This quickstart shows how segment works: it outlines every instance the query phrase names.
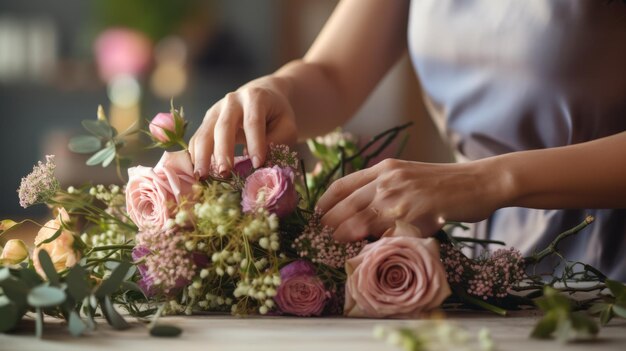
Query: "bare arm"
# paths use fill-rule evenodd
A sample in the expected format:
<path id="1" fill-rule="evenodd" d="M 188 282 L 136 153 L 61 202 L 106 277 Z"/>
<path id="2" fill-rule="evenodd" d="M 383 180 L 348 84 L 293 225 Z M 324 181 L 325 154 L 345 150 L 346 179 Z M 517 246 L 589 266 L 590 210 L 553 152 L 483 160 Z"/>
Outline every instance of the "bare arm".
<path id="1" fill-rule="evenodd" d="M 324 133 L 345 122 L 363 102 L 379 81 L 405 50 L 409 0 L 384 1 L 374 0 L 343 0 L 339 4 L 312 47 L 303 59 L 291 62 L 273 74 L 250 82 L 221 100 L 209 109 L 202 124 L 190 142 L 190 150 L 196 173 L 205 177 L 208 173 L 212 154 L 218 166 L 219 173 L 227 174 L 233 163 L 234 147 L 236 142 L 245 144 L 256 167 L 265 160 L 266 146 L 268 142 L 288 143 L 303 138 Z"/>
<path id="2" fill-rule="evenodd" d="M 393 225 L 397 219 L 413 223 L 419 228 L 424 236 L 431 235 L 447 221 L 473 222 L 483 220 L 499 208 L 514 206 L 545 209 L 578 208 L 626 208 L 626 131 L 615 135 L 584 143 L 562 147 L 513 153 L 460 164 L 431 164 L 394 160 L 383 162 L 369 169 L 352 174 L 335 182 L 319 201 L 318 206 L 326 213 L 323 220 L 326 225 L 336 228 L 335 235 L 337 239 L 346 241 L 362 239 L 368 235 L 377 235 Z"/>

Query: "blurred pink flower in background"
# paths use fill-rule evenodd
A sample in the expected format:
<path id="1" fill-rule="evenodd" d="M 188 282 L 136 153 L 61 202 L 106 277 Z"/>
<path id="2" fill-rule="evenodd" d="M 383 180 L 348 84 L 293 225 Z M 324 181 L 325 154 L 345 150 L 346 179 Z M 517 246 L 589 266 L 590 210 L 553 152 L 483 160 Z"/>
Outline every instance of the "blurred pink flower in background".
<path id="1" fill-rule="evenodd" d="M 137 77 L 146 70 L 150 64 L 152 48 L 152 42 L 146 35 L 138 31 L 126 28 L 111 28 L 102 32 L 95 41 L 94 48 L 95 57 L 100 76 L 107 83 L 116 76 L 125 74 Z"/>

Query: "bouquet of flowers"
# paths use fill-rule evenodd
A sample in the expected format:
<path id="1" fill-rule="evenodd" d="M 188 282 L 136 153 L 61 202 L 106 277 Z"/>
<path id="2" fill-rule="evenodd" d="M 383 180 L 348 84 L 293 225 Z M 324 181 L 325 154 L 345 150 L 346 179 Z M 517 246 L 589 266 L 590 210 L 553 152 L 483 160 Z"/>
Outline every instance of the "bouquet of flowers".
<path id="1" fill-rule="evenodd" d="M 184 141 L 186 123 L 183 110 L 172 107 L 169 113 L 159 113 L 148 125 L 153 147 L 184 149 L 179 151 L 165 151 L 155 167 L 136 166 L 129 168 L 126 185 L 91 185 L 62 189 L 54 176 L 54 156 L 48 156 L 45 163 L 40 162 L 22 182 L 19 192 L 22 207 L 43 203 L 54 209 L 55 217 L 41 226 L 31 254 L 21 239 L 8 240 L 0 257 L 0 332 L 11 331 L 26 312 L 35 312 L 37 332 L 41 336 L 44 313 L 66 319 L 71 333 L 77 336 L 96 327 L 94 319 L 99 310 L 113 327 L 123 329 L 130 326 L 116 309 L 121 308 L 141 319 L 154 315 L 150 328 L 152 335 L 179 335 L 178 328 L 157 322 L 159 315 L 203 312 L 308 316 L 343 315 L 351 317 L 416 318 L 439 308 L 454 308 L 470 305 L 505 315 L 506 309 L 534 304 L 532 299 L 544 295 L 544 289 L 572 279 L 595 280 L 598 293 L 608 285 L 613 295 L 602 295 L 587 301 L 587 305 L 603 300 L 605 322 L 615 314 L 623 317 L 625 289 L 585 264 L 583 272 L 569 268 L 568 273 L 549 282 L 527 273 L 527 268 L 550 254 L 558 254 L 557 242 L 589 225 L 592 219 L 558 237 L 548 249 L 526 258 L 514 249 L 504 249 L 470 258 L 461 253 L 464 246 L 494 243 L 490 241 L 454 237 L 441 230 L 434 238 L 420 238 L 413 225 L 399 221 L 378 240 L 342 243 L 333 240 L 333 229 L 321 224 L 322 214 L 315 210 L 316 201 L 331 182 L 346 173 L 364 168 L 410 125 L 402 125 L 382 133 L 360 148 L 352 137 L 338 131 L 326 137 L 308 141 L 312 152 L 319 160 L 313 172 L 307 173 L 298 155 L 285 145 L 270 145 L 266 163 L 255 169 L 247 156 L 236 156 L 231 177 L 221 178 L 216 173 L 203 180 L 196 175 Z M 120 175 L 128 160 L 120 153 L 133 129 L 118 134 L 99 107 L 97 119 L 82 121 L 90 135 L 77 136 L 70 141 L 70 150 L 92 154 L 87 165 L 115 165 Z M 562 313 L 539 326 L 539 336 L 550 335 L 562 321 Z M 583 321 L 571 327 L 594 335 L 594 321 L 576 316 Z M 2 234 L 24 222 L 6 220 L 1 223 Z M 538 306 L 550 310 L 549 302 Z"/>

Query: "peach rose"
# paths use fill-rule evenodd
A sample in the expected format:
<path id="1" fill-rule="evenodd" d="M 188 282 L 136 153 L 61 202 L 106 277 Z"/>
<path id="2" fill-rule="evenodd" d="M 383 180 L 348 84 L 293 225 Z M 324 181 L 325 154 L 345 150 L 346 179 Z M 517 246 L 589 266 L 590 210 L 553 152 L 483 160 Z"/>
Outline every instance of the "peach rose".
<path id="1" fill-rule="evenodd" d="M 422 313 L 438 307 L 451 292 L 446 277 L 445 270 L 439 258 L 439 246 L 433 238 L 426 239 L 417 237 L 419 233 L 417 229 L 409 224 L 397 222 L 395 227 L 391 229 L 379 240 L 364 247 L 360 254 L 346 262 L 347 276 L 344 315 L 349 317 L 398 318 L 418 318 Z"/>
<path id="2" fill-rule="evenodd" d="M 44 278 L 45 274 L 40 264 L 38 255 L 40 250 L 44 250 L 48 252 L 55 267 L 56 271 L 61 271 L 75 265 L 81 257 L 81 253 L 74 248 L 74 238 L 73 233 L 67 230 L 63 230 L 59 236 L 50 243 L 40 244 L 54 235 L 61 227 L 63 223 L 69 222 L 69 216 L 65 210 L 61 208 L 58 215 L 55 219 L 48 221 L 39 231 L 34 241 L 35 247 L 33 254 L 33 264 L 37 272 Z"/>
<path id="3" fill-rule="evenodd" d="M 157 165 L 153 168 L 139 166 L 128 169 L 129 179 L 126 189 L 126 201 L 127 211 L 130 217 L 140 230 L 155 228 L 159 229 L 164 228 L 167 220 L 172 217 L 176 206 L 186 204 L 190 206 L 194 199 L 193 185 L 198 182 L 193 173 L 193 167 L 189 154 L 185 151 L 165 152 Z"/>
<path id="4" fill-rule="evenodd" d="M 283 168 L 276 166 L 259 169 L 250 175 L 246 180 L 242 194 L 242 206 L 244 212 L 251 212 L 261 208 L 265 209 L 281 218 L 285 217 L 295 210 L 298 201 L 297 194 L 294 185 L 294 172 L 289 168 Z"/>
<path id="5" fill-rule="evenodd" d="M 26 245 L 22 240 L 16 239 L 10 239 L 5 245 L 0 256 L 0 264 L 13 265 L 19 264 L 27 258 L 29 254 L 28 249 Z"/>

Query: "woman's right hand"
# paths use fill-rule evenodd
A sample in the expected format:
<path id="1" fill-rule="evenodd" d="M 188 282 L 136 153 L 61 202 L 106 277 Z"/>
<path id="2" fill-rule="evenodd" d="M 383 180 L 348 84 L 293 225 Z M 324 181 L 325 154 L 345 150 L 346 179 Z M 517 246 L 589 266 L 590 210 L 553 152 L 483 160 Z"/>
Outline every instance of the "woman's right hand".
<path id="1" fill-rule="evenodd" d="M 208 110 L 201 125 L 191 139 L 189 145 L 189 150 L 194 166 L 194 173 L 200 177 L 207 177 L 210 171 L 216 172 L 221 176 L 228 175 L 234 163 L 234 154 L 235 144 L 244 144 L 255 168 L 261 166 L 265 161 L 268 143 L 293 144 L 297 139 L 297 131 L 293 109 L 288 99 L 288 83 L 285 78 L 270 75 L 253 81 L 243 86 L 236 91 L 229 93 Z M 212 166 L 216 168 L 211 170 Z"/>

